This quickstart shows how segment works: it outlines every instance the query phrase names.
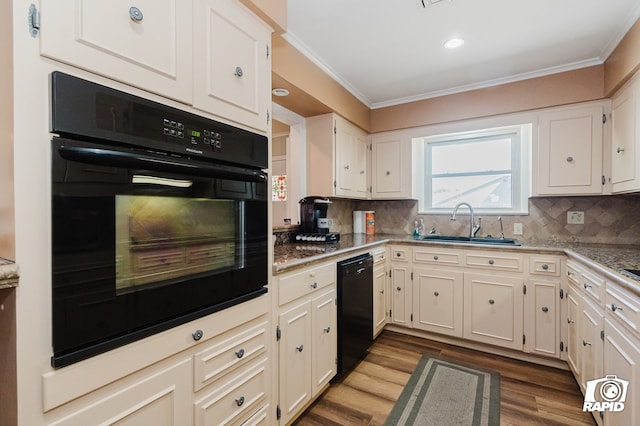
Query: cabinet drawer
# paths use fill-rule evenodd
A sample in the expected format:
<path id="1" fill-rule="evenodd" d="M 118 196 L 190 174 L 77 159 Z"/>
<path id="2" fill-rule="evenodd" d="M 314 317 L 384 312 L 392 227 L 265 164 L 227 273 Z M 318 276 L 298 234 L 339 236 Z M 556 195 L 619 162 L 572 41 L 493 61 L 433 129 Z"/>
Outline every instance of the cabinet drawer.
<path id="1" fill-rule="evenodd" d="M 268 322 L 263 319 L 258 319 L 228 332 L 211 340 L 210 344 L 206 345 L 204 349 L 194 354 L 194 391 L 198 391 L 235 368 L 245 365 L 266 351 Z"/>
<path id="2" fill-rule="evenodd" d="M 279 304 L 283 305 L 289 302 L 309 294 L 316 290 L 330 285 L 336 283 L 336 263 L 331 263 L 323 265 L 304 269 L 298 272 L 284 275 L 279 278 Z"/>
<path id="3" fill-rule="evenodd" d="M 603 278 L 587 270 L 583 270 L 581 274 L 581 279 L 578 284 L 584 291 L 587 295 L 597 302 L 600 307 L 604 304 L 604 292 L 605 282 Z"/>
<path id="4" fill-rule="evenodd" d="M 455 265 L 460 265 L 461 263 L 462 254 L 460 251 L 434 248 L 436 249 L 426 249 L 420 248 L 414 250 L 413 259 L 415 262 L 422 263 L 436 264 Z"/>
<path id="5" fill-rule="evenodd" d="M 581 269 L 575 264 L 571 261 L 567 261 L 567 277 L 569 281 L 577 285 L 577 286 L 581 286 L 580 279 L 581 281 Z"/>
<path id="6" fill-rule="evenodd" d="M 247 371 L 224 383 L 211 392 L 195 402 L 195 424 L 202 425 L 241 424 L 252 416 L 264 406 L 267 400 L 266 396 L 270 385 L 270 374 L 268 374 L 268 360 L 263 358 Z"/>
<path id="7" fill-rule="evenodd" d="M 470 253 L 466 253 L 465 260 L 467 266 L 487 269 L 507 271 L 520 272 L 522 271 L 522 267 L 523 261 L 522 256 L 515 254 L 506 254 L 503 252 L 498 252 L 494 253 L 484 253 L 480 254 Z"/>
<path id="8" fill-rule="evenodd" d="M 385 262 L 387 257 L 386 250 L 387 249 L 377 249 L 372 251 L 373 260 L 375 265 Z"/>
<path id="9" fill-rule="evenodd" d="M 411 247 L 400 246 L 396 246 L 391 248 L 391 260 L 394 261 L 402 261 L 407 262 L 410 260 L 411 256 Z"/>
<path id="10" fill-rule="evenodd" d="M 605 301 L 608 314 L 608 317 L 616 319 L 627 327 L 637 335 L 640 335 L 640 302 L 634 296 L 622 289 L 607 283 L 606 288 Z"/>
<path id="11" fill-rule="evenodd" d="M 560 258 L 550 257 L 536 256 L 535 255 L 530 257 L 530 274 L 553 276 L 560 276 L 561 261 Z"/>

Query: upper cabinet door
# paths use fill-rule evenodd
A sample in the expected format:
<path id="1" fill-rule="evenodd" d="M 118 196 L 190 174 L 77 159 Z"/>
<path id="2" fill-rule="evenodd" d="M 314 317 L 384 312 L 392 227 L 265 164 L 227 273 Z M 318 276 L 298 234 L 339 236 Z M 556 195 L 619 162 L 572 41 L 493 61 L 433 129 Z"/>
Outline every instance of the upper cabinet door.
<path id="1" fill-rule="evenodd" d="M 194 5 L 194 86 L 193 101 L 194 107 L 214 113 L 262 131 L 267 131 L 271 85 L 270 80 L 271 58 L 270 51 L 271 29 L 238 2 L 233 0 L 195 0 Z"/>
<path id="2" fill-rule="evenodd" d="M 192 83 L 192 33 L 191 28 L 192 10 L 191 1 L 182 2 L 175 0 L 138 0 L 134 2 L 119 0 L 62 0 L 42 2 L 42 21 L 41 54 L 46 56 L 149 91 L 187 103 L 191 103 Z"/>
<path id="3" fill-rule="evenodd" d="M 393 133 L 372 135 L 371 140 L 371 199 L 410 199 L 412 194 L 411 171 L 411 140 L 401 132 L 391 132 Z"/>
<path id="4" fill-rule="evenodd" d="M 638 123 L 640 123 L 640 110 L 639 106 L 640 100 L 640 80 L 636 78 L 626 86 L 616 93 L 612 100 L 612 129 L 611 176 L 612 192 L 616 193 L 636 191 L 640 190 L 640 158 L 636 152 L 640 146 L 640 132 L 638 132 Z"/>
<path id="5" fill-rule="evenodd" d="M 604 106 L 601 102 L 580 107 L 560 108 L 544 113 L 540 115 L 538 145 L 534 155 L 535 164 L 534 195 L 574 195 L 601 194 L 603 189 L 602 157 L 603 143 L 603 122 Z"/>

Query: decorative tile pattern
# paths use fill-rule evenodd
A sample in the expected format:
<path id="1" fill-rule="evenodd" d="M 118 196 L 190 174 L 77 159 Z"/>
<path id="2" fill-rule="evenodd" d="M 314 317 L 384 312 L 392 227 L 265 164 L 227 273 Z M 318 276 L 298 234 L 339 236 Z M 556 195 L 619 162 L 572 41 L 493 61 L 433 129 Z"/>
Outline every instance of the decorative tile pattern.
<path id="1" fill-rule="evenodd" d="M 526 241 L 552 241 L 576 243 L 592 243 L 640 245 L 640 195 L 617 195 L 611 196 L 530 198 L 529 203 L 529 216 L 503 215 L 505 236 L 513 237 L 513 223 L 523 223 L 523 235 L 514 237 Z M 450 215 L 418 215 L 418 204 L 416 200 L 366 201 L 333 199 L 327 215 L 333 220 L 332 231 L 347 234 L 353 232 L 352 215 L 353 210 L 375 210 L 375 233 L 412 234 L 415 219 L 423 217 L 427 233 L 433 226 L 440 235 L 466 235 L 469 230 L 468 215 L 461 209 L 457 221 L 449 221 Z M 496 215 L 476 215 L 482 218 L 482 227 L 478 235 L 487 235 L 500 236 L 500 230 Z M 567 224 L 567 211 L 585 211 L 585 225 Z"/>

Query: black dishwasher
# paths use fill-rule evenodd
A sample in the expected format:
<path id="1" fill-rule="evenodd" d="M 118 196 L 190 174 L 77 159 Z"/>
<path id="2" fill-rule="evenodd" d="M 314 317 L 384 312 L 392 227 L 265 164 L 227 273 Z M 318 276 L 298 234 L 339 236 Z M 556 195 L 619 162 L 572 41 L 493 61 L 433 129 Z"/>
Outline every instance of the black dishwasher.
<path id="1" fill-rule="evenodd" d="M 338 353 L 338 360 L 337 375 L 340 376 L 351 369 L 355 364 L 365 356 L 373 341 L 373 257 L 369 254 L 364 254 L 338 263 L 338 343 L 337 347 Z"/>

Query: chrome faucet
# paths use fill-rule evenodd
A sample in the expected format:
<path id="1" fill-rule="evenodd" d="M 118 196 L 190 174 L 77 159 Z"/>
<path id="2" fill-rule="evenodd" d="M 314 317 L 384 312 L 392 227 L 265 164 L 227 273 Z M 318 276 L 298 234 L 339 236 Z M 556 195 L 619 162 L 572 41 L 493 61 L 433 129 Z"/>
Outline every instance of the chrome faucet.
<path id="1" fill-rule="evenodd" d="M 481 225 L 481 221 L 480 217 L 477 226 L 474 222 L 474 212 L 473 207 L 469 204 L 465 202 L 461 202 L 456 205 L 453 210 L 450 220 L 456 221 L 456 215 L 458 210 L 460 206 L 465 206 L 469 209 L 470 213 L 470 222 L 469 237 L 470 239 L 474 237 L 480 229 Z"/>

